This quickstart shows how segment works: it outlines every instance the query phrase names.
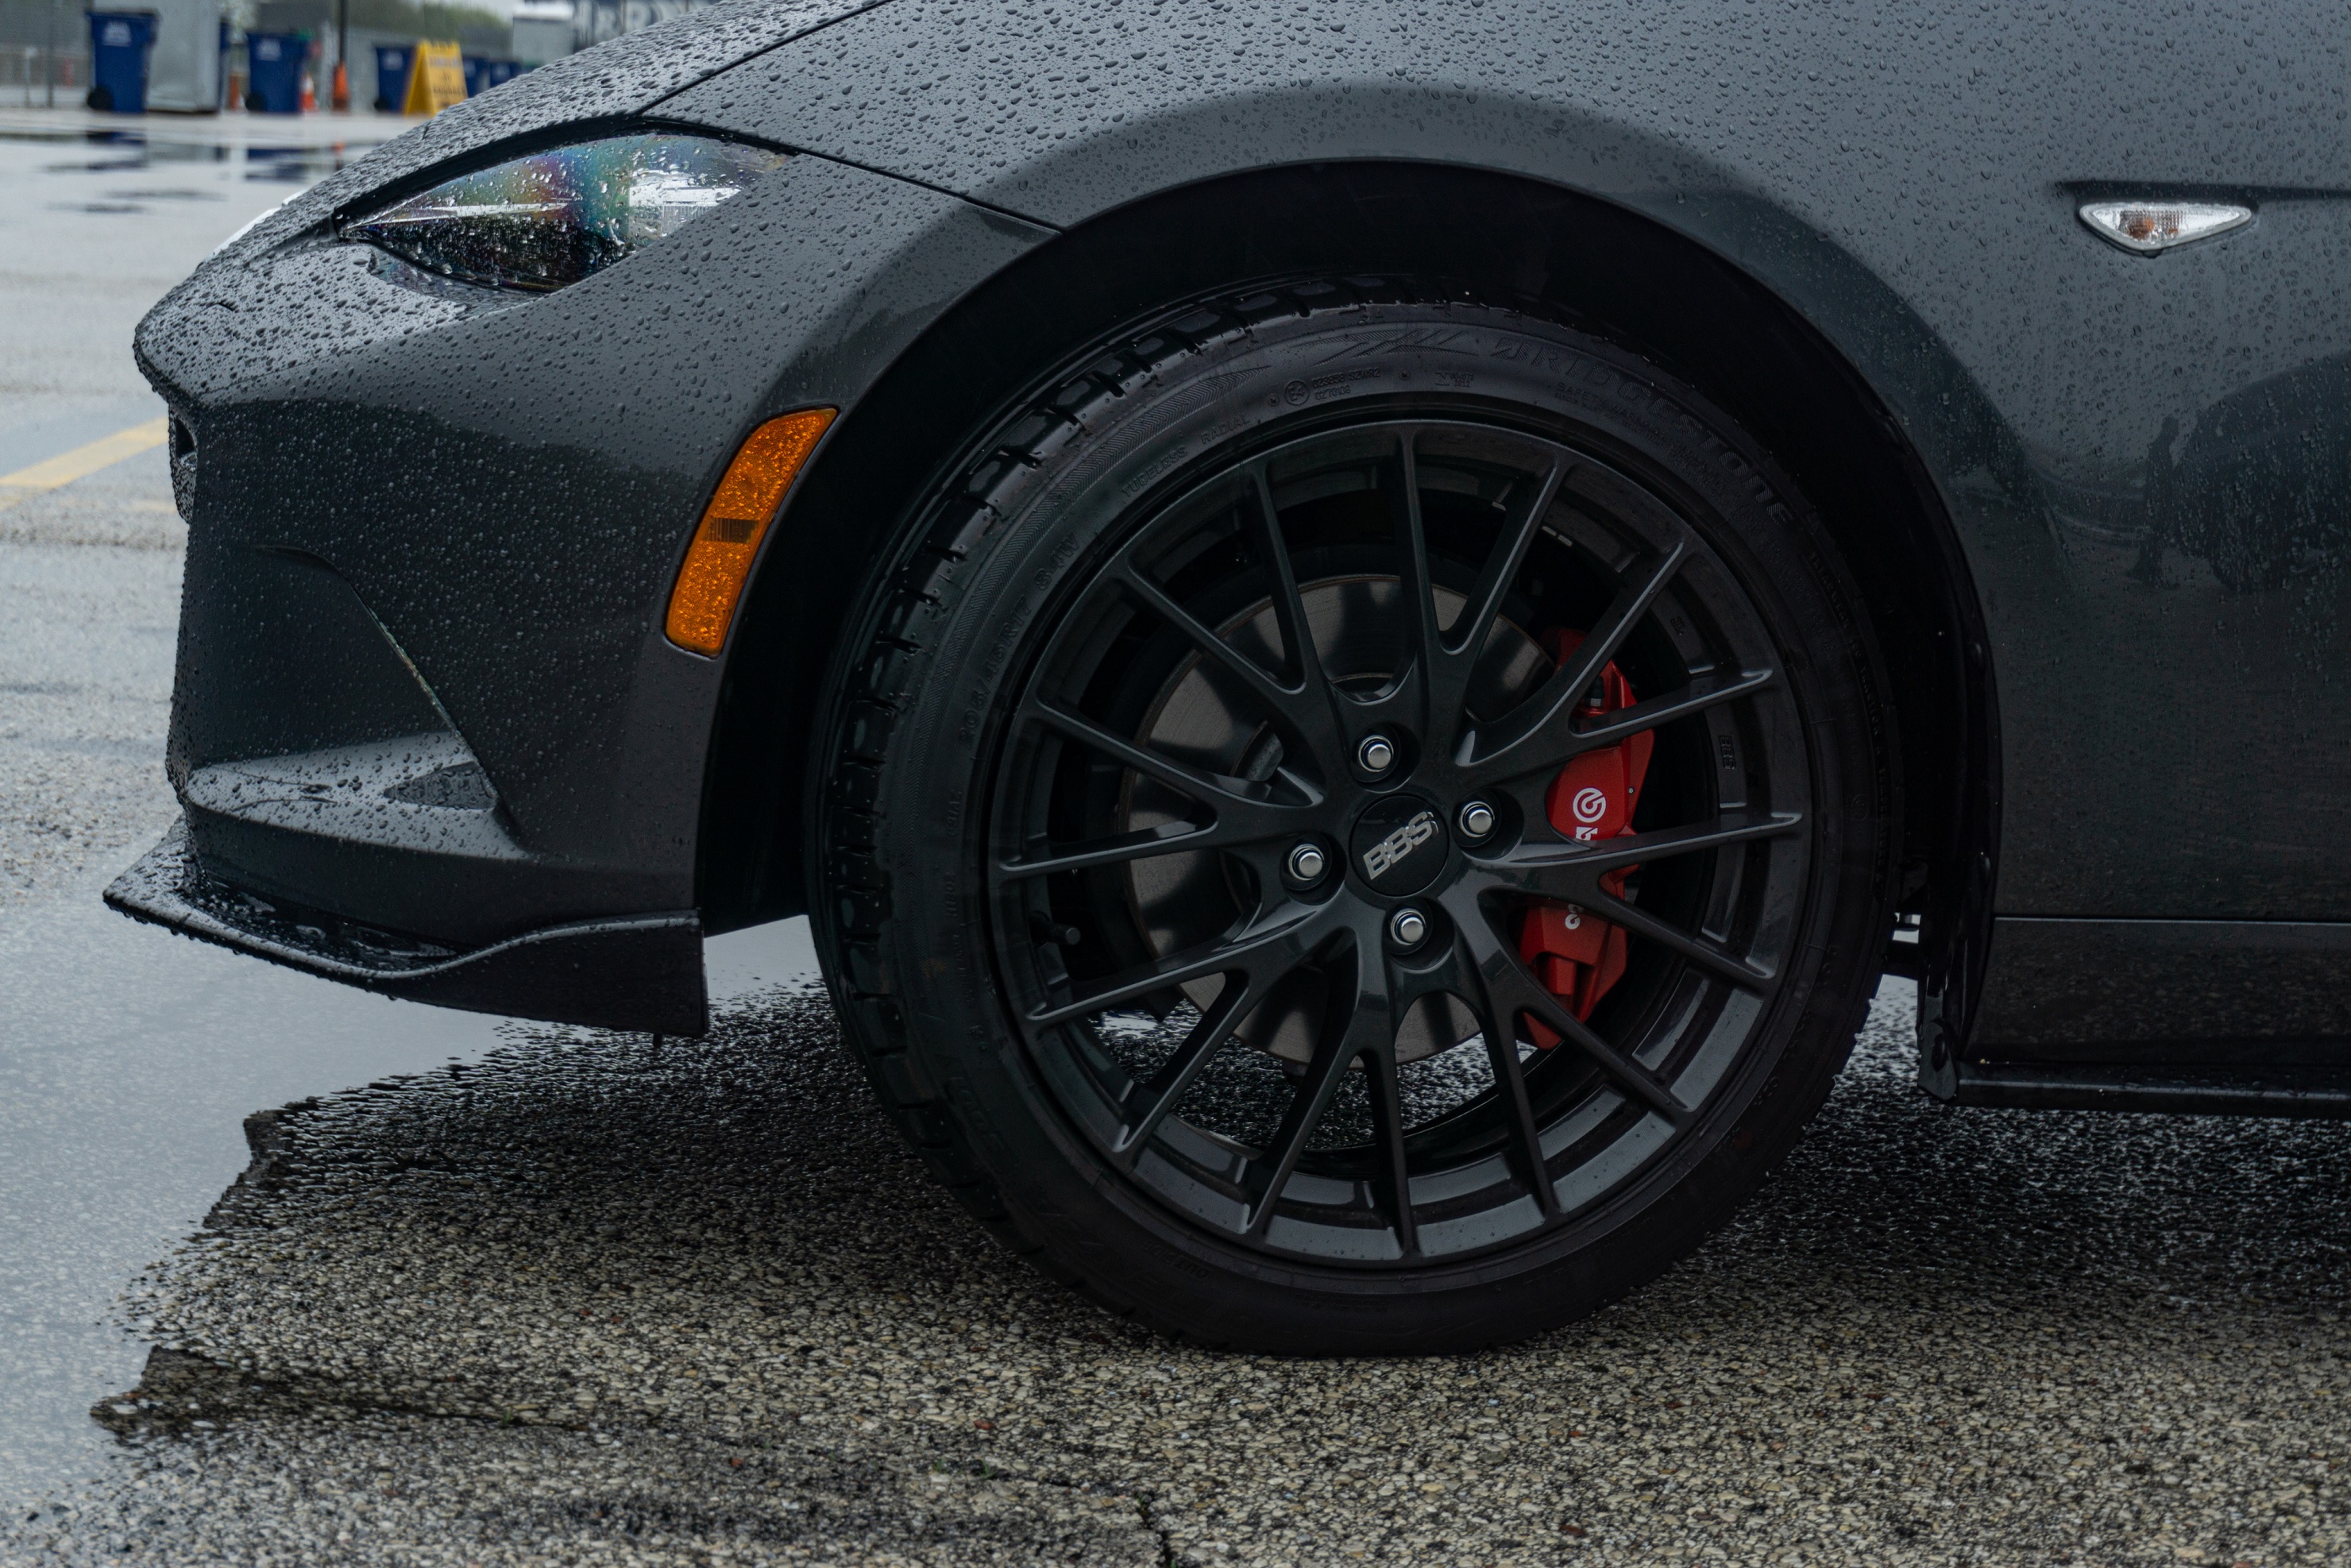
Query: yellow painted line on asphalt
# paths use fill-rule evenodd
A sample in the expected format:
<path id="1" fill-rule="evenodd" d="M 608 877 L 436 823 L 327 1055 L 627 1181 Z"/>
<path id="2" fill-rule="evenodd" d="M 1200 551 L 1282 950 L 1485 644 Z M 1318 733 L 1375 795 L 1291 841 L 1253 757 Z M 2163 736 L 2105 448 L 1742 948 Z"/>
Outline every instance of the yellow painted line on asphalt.
<path id="1" fill-rule="evenodd" d="M 168 418 L 160 416 L 0 477 L 0 510 L 4 510 L 34 495 L 58 488 L 120 461 L 163 444 L 168 440 Z"/>

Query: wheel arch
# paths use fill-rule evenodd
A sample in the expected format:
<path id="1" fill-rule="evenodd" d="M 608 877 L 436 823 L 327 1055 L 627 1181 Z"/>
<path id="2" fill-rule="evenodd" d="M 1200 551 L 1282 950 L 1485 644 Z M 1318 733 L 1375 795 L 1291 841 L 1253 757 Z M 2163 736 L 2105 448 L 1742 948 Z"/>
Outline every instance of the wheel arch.
<path id="1" fill-rule="evenodd" d="M 1824 334 L 1777 292 L 1704 244 L 1625 208 L 1517 175 L 1414 163 L 1331 163 L 1237 174 L 1148 198 L 1077 226 L 1019 258 L 945 313 L 845 413 L 790 506 L 790 557 L 767 561 L 746 598 L 712 735 L 697 852 L 697 894 L 708 928 L 721 931 L 805 910 L 809 750 L 846 616 L 911 504 L 948 477 L 979 428 L 1079 346 L 1154 313 L 1275 277 L 1360 272 L 1440 280 L 1462 296 L 1552 312 L 1648 358 L 1701 390 L 1757 435 L 1822 514 L 1871 610 L 1894 689 L 1905 796 L 1897 907 L 1921 917 L 1926 1024 L 1947 1051 L 1957 1047 L 1980 973 L 1999 826 L 1997 710 L 1980 601 L 1961 546 L 1928 467 L 1883 397 Z M 1891 294 L 1869 302 L 1896 338 L 1920 330 Z"/>

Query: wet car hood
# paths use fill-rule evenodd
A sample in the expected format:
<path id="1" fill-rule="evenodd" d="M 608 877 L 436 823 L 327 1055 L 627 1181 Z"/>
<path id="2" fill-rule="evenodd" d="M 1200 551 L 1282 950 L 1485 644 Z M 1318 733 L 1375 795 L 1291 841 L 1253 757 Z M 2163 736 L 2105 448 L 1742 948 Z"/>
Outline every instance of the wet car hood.
<path id="1" fill-rule="evenodd" d="M 630 34 L 524 73 L 494 91 L 451 107 L 289 201 L 213 256 L 190 281 L 248 261 L 324 219 L 353 199 L 439 162 L 566 123 L 637 114 L 708 76 L 888 0 L 722 0 L 721 4 Z"/>
<path id="2" fill-rule="evenodd" d="M 321 350 L 359 350 L 391 338 L 447 323 L 486 305 L 511 305 L 514 300 L 459 302 L 373 285 L 358 247 L 312 244 L 336 212 L 419 172 L 562 126 L 615 120 L 641 113 L 712 75 L 888 0 L 722 0 L 722 4 L 632 33 L 523 74 L 492 91 L 447 109 L 292 199 L 228 242 L 160 300 L 137 329 L 134 353 L 148 380 L 174 405 L 217 396 Z"/>

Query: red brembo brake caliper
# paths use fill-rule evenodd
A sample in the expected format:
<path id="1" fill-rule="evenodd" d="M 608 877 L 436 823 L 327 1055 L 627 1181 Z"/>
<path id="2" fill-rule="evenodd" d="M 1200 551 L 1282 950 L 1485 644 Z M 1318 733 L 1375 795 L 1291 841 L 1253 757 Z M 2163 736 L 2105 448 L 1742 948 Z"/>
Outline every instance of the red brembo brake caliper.
<path id="1" fill-rule="evenodd" d="M 1538 904 L 1524 915 L 1520 934 L 1520 952 L 1546 988 L 1560 998 L 1578 1019 L 1587 1019 L 1603 996 L 1621 978 L 1626 965 L 1625 932 L 1569 903 Z M 1548 820 L 1562 833 L 1579 840 L 1602 840 L 1632 834 L 1631 821 L 1654 746 L 1654 735 L 1644 730 L 1608 748 L 1586 753 L 1568 762 L 1548 789 L 1545 804 Z M 1577 712 L 1585 717 L 1596 717 L 1631 706 L 1635 699 L 1628 684 L 1613 661 Z M 1562 629 L 1545 633 L 1541 643 L 1555 664 L 1563 664 L 1583 640 L 1583 632 Z M 1560 1043 L 1560 1035 L 1531 1018 L 1526 1022 L 1535 1045 L 1547 1050 Z M 1621 899 L 1630 865 L 1603 875 L 1601 886 Z"/>

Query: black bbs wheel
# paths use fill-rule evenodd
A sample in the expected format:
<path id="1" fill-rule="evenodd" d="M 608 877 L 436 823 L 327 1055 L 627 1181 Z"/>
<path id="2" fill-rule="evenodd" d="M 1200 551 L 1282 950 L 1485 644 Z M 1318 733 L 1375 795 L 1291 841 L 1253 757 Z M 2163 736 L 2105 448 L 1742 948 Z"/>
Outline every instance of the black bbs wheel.
<path id="1" fill-rule="evenodd" d="M 1886 927 L 1895 797 L 1882 676 L 1823 532 L 1732 423 L 1653 369 L 1558 325 L 1501 309 L 1311 284 L 1204 308 L 1096 350 L 999 428 L 876 588 L 837 689 L 818 845 L 820 941 L 852 1041 L 914 1145 L 1003 1240 L 1114 1307 L 1203 1341 L 1285 1351 L 1434 1350 L 1491 1343 L 1583 1313 L 1669 1264 L 1749 1194 L 1823 1099 L 1874 986 Z"/>

